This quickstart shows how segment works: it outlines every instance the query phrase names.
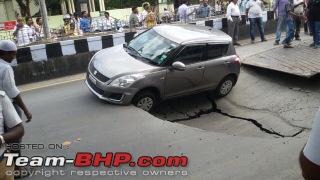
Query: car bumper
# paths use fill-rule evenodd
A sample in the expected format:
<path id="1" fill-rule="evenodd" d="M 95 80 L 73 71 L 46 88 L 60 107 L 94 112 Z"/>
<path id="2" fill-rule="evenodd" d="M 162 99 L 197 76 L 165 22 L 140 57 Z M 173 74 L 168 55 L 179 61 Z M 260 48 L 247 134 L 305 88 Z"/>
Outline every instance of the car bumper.
<path id="1" fill-rule="evenodd" d="M 111 87 L 104 83 L 98 81 L 97 80 L 95 84 L 90 78 L 89 80 L 88 75 L 85 83 L 91 92 L 96 95 L 96 96 L 102 100 L 115 104 L 124 105 L 130 105 L 133 98 L 136 93 L 136 89 L 132 88 L 123 88 Z"/>

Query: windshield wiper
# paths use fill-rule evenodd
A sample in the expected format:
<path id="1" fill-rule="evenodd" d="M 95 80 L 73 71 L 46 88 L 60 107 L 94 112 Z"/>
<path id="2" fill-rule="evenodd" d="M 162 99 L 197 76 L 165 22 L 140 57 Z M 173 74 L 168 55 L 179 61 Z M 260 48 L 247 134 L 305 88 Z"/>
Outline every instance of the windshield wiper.
<path id="1" fill-rule="evenodd" d="M 152 64 L 157 65 L 158 65 L 158 63 L 148 58 L 144 57 L 140 55 L 141 58 L 146 61 Z"/>
<path id="2" fill-rule="evenodd" d="M 141 55 L 137 52 L 139 51 L 137 51 L 129 45 L 128 44 L 127 49 L 128 49 L 135 52 L 135 53 Z"/>

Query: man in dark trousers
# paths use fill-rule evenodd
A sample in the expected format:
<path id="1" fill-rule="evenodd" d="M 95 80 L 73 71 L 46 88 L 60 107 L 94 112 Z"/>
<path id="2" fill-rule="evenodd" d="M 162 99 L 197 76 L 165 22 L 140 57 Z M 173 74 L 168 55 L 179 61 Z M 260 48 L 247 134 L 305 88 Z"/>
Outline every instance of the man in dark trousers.
<path id="1" fill-rule="evenodd" d="M 238 0 L 234 0 L 228 5 L 227 9 L 227 13 L 226 16 L 228 20 L 228 33 L 231 38 L 232 38 L 234 46 L 235 45 L 242 46 L 238 42 L 239 26 L 242 21 L 239 7 L 237 3 L 238 3 Z"/>
<path id="2" fill-rule="evenodd" d="M 24 103 L 17 88 L 15 83 L 13 70 L 10 64 L 16 57 L 17 52 L 17 48 L 16 46 L 12 41 L 8 40 L 4 40 L 0 41 L 0 91 L 4 91 L 12 101 L 13 104 L 16 110 L 20 117 L 21 119 L 22 114 L 22 110 L 27 118 L 26 122 L 30 122 L 32 118 L 32 115 L 27 108 Z M 23 169 L 19 167 L 16 167 L 15 170 L 21 172 Z M 10 151 L 13 153 L 17 153 L 21 154 L 20 150 L 16 151 L 18 152 L 14 152 Z M 20 140 L 15 143 L 18 143 L 22 140 Z"/>
<path id="3" fill-rule="evenodd" d="M 294 27 L 293 18 L 306 19 L 306 17 L 302 15 L 298 15 L 294 13 L 294 8 L 299 5 L 302 5 L 303 3 L 303 2 L 294 6 L 293 1 L 294 0 L 287 0 L 286 5 L 285 3 L 286 17 L 285 21 L 286 27 L 286 36 L 282 43 L 285 49 L 286 48 L 293 48 L 290 43 L 291 40 L 294 36 Z"/>

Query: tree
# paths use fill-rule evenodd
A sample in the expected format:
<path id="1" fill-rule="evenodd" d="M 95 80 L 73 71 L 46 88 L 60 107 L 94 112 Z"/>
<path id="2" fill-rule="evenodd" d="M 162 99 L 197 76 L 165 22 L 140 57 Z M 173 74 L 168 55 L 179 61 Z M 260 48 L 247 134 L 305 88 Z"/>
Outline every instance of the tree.
<path id="1" fill-rule="evenodd" d="M 16 0 L 17 3 L 20 9 L 20 12 L 21 16 L 39 16 L 40 14 L 40 10 L 36 13 L 33 15 L 31 15 L 30 6 L 30 4 L 32 0 Z M 59 9 L 60 11 L 60 6 L 62 2 L 67 1 L 65 0 L 46 0 L 46 4 L 48 8 L 49 9 L 53 10 L 57 10 L 56 8 L 58 7 L 58 11 Z M 37 6 L 39 6 L 39 0 L 33 0 L 34 4 Z"/>
<path id="2" fill-rule="evenodd" d="M 31 16 L 30 9 L 30 0 L 16 0 L 16 1 L 18 4 L 20 8 L 21 17 L 22 16 Z"/>

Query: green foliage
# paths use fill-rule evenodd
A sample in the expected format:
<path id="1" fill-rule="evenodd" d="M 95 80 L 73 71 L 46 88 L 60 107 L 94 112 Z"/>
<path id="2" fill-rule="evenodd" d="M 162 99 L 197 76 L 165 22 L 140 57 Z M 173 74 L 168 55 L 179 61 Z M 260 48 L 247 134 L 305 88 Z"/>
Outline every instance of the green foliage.
<path id="1" fill-rule="evenodd" d="M 61 7 L 61 3 L 65 2 L 64 1 L 66 2 L 66 0 L 50 0 L 46 0 L 46 4 L 48 13 L 50 15 L 60 15 L 62 14 Z"/>

